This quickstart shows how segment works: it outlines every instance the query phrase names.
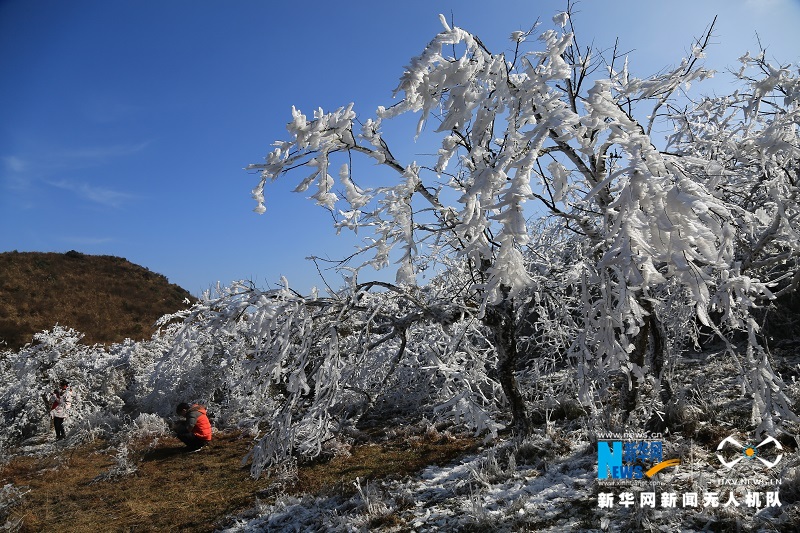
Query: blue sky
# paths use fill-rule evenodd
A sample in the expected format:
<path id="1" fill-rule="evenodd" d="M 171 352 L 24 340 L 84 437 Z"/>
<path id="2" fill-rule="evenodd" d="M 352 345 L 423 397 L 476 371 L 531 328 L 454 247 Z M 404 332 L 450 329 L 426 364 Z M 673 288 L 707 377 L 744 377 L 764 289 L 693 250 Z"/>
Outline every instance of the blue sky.
<path id="1" fill-rule="evenodd" d="M 0 0 L 0 251 L 69 251 L 120 256 L 147 267 L 197 295 L 218 282 L 249 278 L 261 287 L 274 286 L 282 274 L 302 293 L 321 282 L 309 255 L 337 258 L 352 253 L 355 240 L 335 236 L 328 214 L 292 190 L 294 181 L 277 182 L 267 189 L 267 214 L 255 215 L 249 192 L 258 180 L 243 168 L 263 160 L 274 140 L 284 137 L 292 104 L 310 116 L 318 106 L 330 111 L 354 101 L 360 117 L 371 117 L 377 105 L 388 105 L 403 68 L 440 29 L 439 13 L 477 35 L 496 53 L 510 48 L 509 33 L 530 27 L 538 17 L 547 22 L 567 4 L 560 0 L 438 0 L 303 2 L 172 0 Z M 637 0 L 583 0 L 574 19 L 582 42 L 608 48 L 618 36 L 623 49 L 630 50 L 631 73 L 641 77 L 675 63 L 717 14 L 719 20 L 706 65 L 720 70 L 748 50 L 758 50 L 757 33 L 771 56 L 786 64 L 800 61 L 800 0 L 679 0 L 652 2 Z M 436 147 L 412 145 L 413 129 L 398 140 L 410 154 L 426 154 Z M 714 81 L 723 91 L 725 80 Z"/>

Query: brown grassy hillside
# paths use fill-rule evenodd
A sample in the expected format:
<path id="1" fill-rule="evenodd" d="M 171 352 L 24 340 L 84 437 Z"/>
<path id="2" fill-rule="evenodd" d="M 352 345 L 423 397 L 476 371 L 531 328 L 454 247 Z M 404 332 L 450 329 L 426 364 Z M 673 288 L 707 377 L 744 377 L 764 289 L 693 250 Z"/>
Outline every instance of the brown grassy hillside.
<path id="1" fill-rule="evenodd" d="M 168 281 L 166 277 L 119 257 L 86 255 L 73 251 L 65 253 L 15 252 L 0 253 L 0 338 L 7 342 L 6 348 L 17 349 L 31 341 L 33 334 L 53 327 L 56 323 L 73 328 L 85 334 L 84 342 L 88 344 L 121 342 L 126 338 L 142 340 L 150 337 L 154 331 L 153 324 L 160 316 L 186 308 L 185 299 L 195 300 L 188 291 Z"/>

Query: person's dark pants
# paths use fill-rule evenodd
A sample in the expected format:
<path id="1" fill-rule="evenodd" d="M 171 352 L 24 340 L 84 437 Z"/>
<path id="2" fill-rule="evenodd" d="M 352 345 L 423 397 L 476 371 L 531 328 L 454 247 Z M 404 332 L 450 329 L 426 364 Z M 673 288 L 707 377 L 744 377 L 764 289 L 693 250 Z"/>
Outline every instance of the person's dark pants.
<path id="1" fill-rule="evenodd" d="M 178 439 L 182 441 L 190 450 L 197 450 L 201 448 L 210 442 L 199 438 L 192 434 L 182 433 L 177 433 L 176 435 Z"/>
<path id="2" fill-rule="evenodd" d="M 66 435 L 65 436 L 64 424 L 65 418 L 57 417 L 53 417 L 53 424 L 55 429 L 57 441 L 58 440 L 64 439 Z"/>

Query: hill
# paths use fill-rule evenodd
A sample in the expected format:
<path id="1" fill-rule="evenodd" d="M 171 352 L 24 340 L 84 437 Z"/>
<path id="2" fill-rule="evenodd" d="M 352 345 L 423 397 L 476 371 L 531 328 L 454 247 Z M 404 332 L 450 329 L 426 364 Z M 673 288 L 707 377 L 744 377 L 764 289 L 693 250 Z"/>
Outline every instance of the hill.
<path id="1" fill-rule="evenodd" d="M 149 338 L 154 332 L 153 322 L 165 314 L 175 312 L 186 307 L 185 299 L 196 300 L 189 292 L 177 285 L 170 283 L 166 277 L 119 257 L 86 255 L 75 251 L 65 253 L 19 252 L 0 252 L 0 338 L 6 342 L 6 348 L 16 350 L 32 340 L 33 334 L 53 327 L 56 323 L 73 328 L 85 334 L 84 342 L 88 344 L 121 342 L 126 338 L 141 340 Z"/>

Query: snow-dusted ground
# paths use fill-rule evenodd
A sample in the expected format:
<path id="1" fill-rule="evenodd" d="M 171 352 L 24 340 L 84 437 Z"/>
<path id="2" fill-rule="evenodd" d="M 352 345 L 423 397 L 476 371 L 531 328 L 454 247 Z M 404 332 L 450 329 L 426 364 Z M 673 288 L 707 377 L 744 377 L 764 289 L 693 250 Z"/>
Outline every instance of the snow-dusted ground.
<path id="1" fill-rule="evenodd" d="M 412 480 L 364 483 L 354 497 L 279 496 L 275 503 L 259 505 L 224 531 L 230 532 L 269 531 L 412 531 L 508 531 L 531 530 L 547 532 L 582 531 L 700 531 L 704 530 L 793 531 L 800 525 L 800 508 L 794 500 L 798 495 L 797 456 L 793 453 L 781 470 L 783 483 L 778 489 L 782 499 L 780 507 L 766 507 L 763 493 L 761 508 L 746 507 L 743 488 L 735 488 L 740 506 L 727 506 L 729 487 L 715 488 L 713 480 L 718 478 L 718 469 L 713 462 L 713 455 L 698 448 L 694 464 L 678 467 L 661 485 L 645 484 L 632 487 L 600 487 L 597 478 L 596 447 L 586 441 L 576 441 L 568 453 L 549 457 L 558 444 L 541 435 L 520 447 L 506 441 L 446 467 L 429 467 Z M 676 508 L 663 509 L 657 497 L 655 510 L 638 506 L 638 491 L 673 492 L 679 494 Z M 598 508 L 598 492 L 609 491 L 618 494 L 627 490 L 635 492 L 637 504 L 628 509 L 617 507 L 610 509 Z M 703 507 L 681 509 L 681 494 L 693 491 L 699 493 L 720 491 L 719 508 Z M 529 456 L 531 464 L 509 464 L 508 456 Z"/>
<path id="2" fill-rule="evenodd" d="M 619 480 L 617 486 L 598 480 L 598 438 L 614 439 L 599 432 L 642 433 L 636 422 L 620 427 L 579 418 L 553 420 L 524 442 L 503 439 L 486 445 L 482 450 L 445 466 L 431 466 L 409 479 L 360 481 L 352 496 L 280 495 L 263 501 L 228 522 L 225 532 L 284 531 L 539 531 L 800 531 L 800 460 L 797 453 L 798 424 L 785 420 L 775 432 L 782 445 L 767 444 L 751 458 L 741 454 L 751 448 L 726 450 L 726 461 L 742 457 L 729 471 L 717 458 L 717 446 L 729 435 L 748 447 L 762 441 L 751 433 L 750 403 L 737 386 L 735 360 L 719 350 L 681 357 L 672 377 L 680 413 L 675 419 L 682 427 L 680 432 L 652 437 L 663 445 L 663 459 L 679 458 L 682 464 L 665 468 L 648 481 Z M 781 374 L 796 410 L 800 403 L 800 383 L 797 379 L 800 359 L 794 347 L 774 357 L 775 370 Z M 130 434 L 166 432 L 165 424 L 157 415 L 141 415 Z M 31 440 L 16 452 L 26 454 L 54 454 L 53 444 Z M 25 496 L 6 486 L 0 493 L 0 506 L 10 506 Z M 683 498 L 694 493 L 699 498 L 696 507 L 684 504 Z M 757 460 L 758 456 L 777 465 L 770 469 Z M 633 505 L 622 505 L 626 493 L 632 494 Z M 280 477 L 275 484 L 275 492 L 282 486 Z M 431 432 L 422 424 L 416 430 Z M 629 442 L 631 438 L 620 436 L 617 440 Z"/>
<path id="3" fill-rule="evenodd" d="M 780 452 L 783 457 L 773 469 L 746 457 L 729 470 L 717 459 L 717 446 L 729 434 L 744 442 L 758 444 L 747 431 L 739 390 L 729 381 L 731 361 L 728 356 L 711 354 L 684 358 L 676 372 L 676 382 L 682 384 L 687 400 L 684 418 L 691 423 L 691 435 L 662 435 L 663 459 L 680 458 L 682 464 L 664 469 L 648 481 L 619 480 L 617 486 L 598 480 L 598 434 L 591 435 L 578 421 L 559 421 L 522 443 L 506 440 L 493 443 L 480 452 L 443 467 L 429 467 L 412 479 L 362 482 L 353 497 L 278 496 L 272 503 L 263 502 L 231 522 L 225 532 L 282 531 L 533 531 L 552 532 L 585 531 L 797 531 L 800 527 L 800 460 L 791 439 L 797 434 L 797 425 L 785 424 L 782 450 L 771 442 L 759 449 L 772 462 Z M 612 507 L 601 507 L 601 493 L 612 494 Z M 653 493 L 653 507 L 642 505 L 642 493 Z M 620 503 L 626 492 L 632 493 L 634 504 L 626 507 Z M 692 493 L 698 496 L 697 506 L 683 505 Z M 797 384 L 788 378 L 790 392 L 797 398 Z M 784 362 L 784 368 L 796 368 L 796 362 Z M 701 358 L 703 371 L 695 371 Z M 723 453 L 738 455 L 739 449 Z"/>

